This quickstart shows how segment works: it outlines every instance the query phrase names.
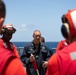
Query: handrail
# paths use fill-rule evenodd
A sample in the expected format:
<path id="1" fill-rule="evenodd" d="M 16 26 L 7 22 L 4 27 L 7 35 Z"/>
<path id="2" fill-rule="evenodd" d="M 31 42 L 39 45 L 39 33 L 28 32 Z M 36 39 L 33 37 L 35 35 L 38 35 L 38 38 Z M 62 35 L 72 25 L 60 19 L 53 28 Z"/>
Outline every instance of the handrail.
<path id="1" fill-rule="evenodd" d="M 22 54 L 24 47 L 17 47 L 17 49 L 20 55 L 22 55 Z M 52 48 L 51 50 L 53 54 L 54 53 L 56 52 L 56 48 Z"/>

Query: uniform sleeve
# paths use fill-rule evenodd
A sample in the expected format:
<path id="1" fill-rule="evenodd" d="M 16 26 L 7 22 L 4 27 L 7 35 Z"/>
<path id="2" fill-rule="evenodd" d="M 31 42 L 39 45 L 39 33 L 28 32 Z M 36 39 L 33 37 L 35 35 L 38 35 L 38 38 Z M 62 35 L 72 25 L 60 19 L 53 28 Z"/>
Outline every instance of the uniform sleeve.
<path id="1" fill-rule="evenodd" d="M 4 73 L 6 73 L 3 75 L 27 75 L 26 70 L 24 68 L 22 63 L 19 59 L 15 58 L 16 59 L 11 60 Z"/>
<path id="2" fill-rule="evenodd" d="M 47 52 L 47 54 L 46 58 L 47 56 L 46 61 L 48 61 L 52 54 L 51 55 L 51 50 L 44 44 L 45 47 Z"/>
<path id="3" fill-rule="evenodd" d="M 21 58 L 22 62 L 24 63 L 24 67 L 25 66 L 30 64 L 29 59 L 29 57 L 27 57 L 27 53 L 26 53 L 28 49 L 28 47 L 24 47 L 23 52 Z"/>
<path id="4" fill-rule="evenodd" d="M 51 56 L 48 62 L 48 67 L 47 68 L 46 75 L 59 75 L 58 68 L 58 64 L 56 56 L 56 52 L 52 57 Z"/>

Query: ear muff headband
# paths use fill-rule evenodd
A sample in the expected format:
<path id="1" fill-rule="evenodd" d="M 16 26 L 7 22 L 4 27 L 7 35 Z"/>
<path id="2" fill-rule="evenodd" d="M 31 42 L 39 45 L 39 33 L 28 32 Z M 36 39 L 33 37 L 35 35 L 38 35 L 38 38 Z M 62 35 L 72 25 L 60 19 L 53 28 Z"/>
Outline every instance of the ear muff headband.
<path id="1" fill-rule="evenodd" d="M 70 33 L 72 36 L 76 36 L 76 8 L 71 10 L 70 10 L 65 14 L 67 15 L 65 15 L 69 23 L 70 29 Z"/>
<path id="2" fill-rule="evenodd" d="M 67 39 L 69 37 L 70 33 L 69 27 L 68 23 L 63 23 L 63 25 L 61 27 L 61 32 L 63 36 L 63 37 Z"/>

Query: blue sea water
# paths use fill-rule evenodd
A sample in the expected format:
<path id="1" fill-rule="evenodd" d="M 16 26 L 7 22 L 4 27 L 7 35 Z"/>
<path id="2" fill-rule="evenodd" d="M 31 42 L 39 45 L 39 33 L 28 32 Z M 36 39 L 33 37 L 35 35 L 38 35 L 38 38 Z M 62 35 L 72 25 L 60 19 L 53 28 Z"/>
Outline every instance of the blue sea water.
<path id="1" fill-rule="evenodd" d="M 23 47 L 27 45 L 26 44 L 30 43 L 28 42 L 13 42 L 16 46 L 21 57 L 23 51 Z M 54 52 L 55 54 L 55 49 L 53 49 L 53 51 L 52 48 L 56 48 L 58 44 L 58 42 L 45 42 L 47 46 L 51 51 L 52 50 L 52 55 Z"/>

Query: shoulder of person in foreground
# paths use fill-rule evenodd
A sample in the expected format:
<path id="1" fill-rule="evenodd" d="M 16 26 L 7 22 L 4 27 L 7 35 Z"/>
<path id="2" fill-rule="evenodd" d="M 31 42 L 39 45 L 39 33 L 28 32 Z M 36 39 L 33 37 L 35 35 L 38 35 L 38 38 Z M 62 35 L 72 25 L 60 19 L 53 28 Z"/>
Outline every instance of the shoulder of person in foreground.
<path id="1" fill-rule="evenodd" d="M 22 62 L 17 58 L 15 58 L 9 61 L 5 70 L 4 75 L 27 75 L 26 71 L 23 66 Z"/>
<path id="2" fill-rule="evenodd" d="M 65 40 L 61 40 L 58 44 L 56 50 L 57 51 L 61 50 L 64 46 L 64 43 L 67 41 Z"/>
<path id="3" fill-rule="evenodd" d="M 20 57 L 19 53 L 15 44 L 13 44 L 14 48 L 15 55 L 19 58 L 20 58 Z"/>
<path id="4" fill-rule="evenodd" d="M 59 75 L 58 68 L 57 55 L 55 54 L 57 53 L 53 54 L 50 58 L 48 62 L 48 67 L 47 68 L 46 75 Z"/>

